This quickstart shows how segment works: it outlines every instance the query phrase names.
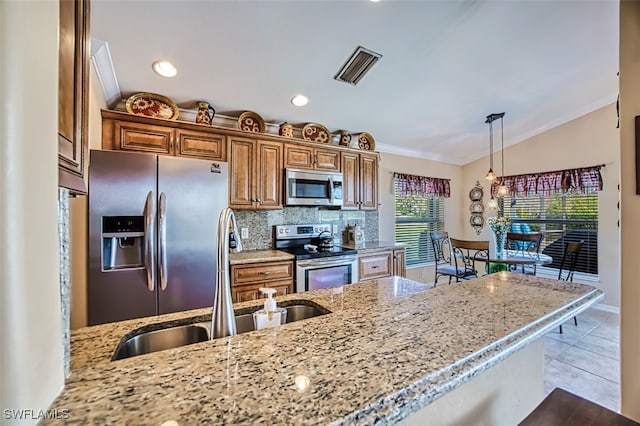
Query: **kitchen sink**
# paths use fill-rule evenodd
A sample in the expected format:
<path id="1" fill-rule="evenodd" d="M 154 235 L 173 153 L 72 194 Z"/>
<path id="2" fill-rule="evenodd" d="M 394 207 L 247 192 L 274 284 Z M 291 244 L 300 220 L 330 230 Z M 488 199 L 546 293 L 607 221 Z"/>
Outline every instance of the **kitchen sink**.
<path id="1" fill-rule="evenodd" d="M 209 340 L 210 332 L 210 321 L 174 326 L 156 330 L 139 333 L 121 342 L 112 356 L 112 361 L 183 346 Z M 295 304 L 287 306 L 280 306 L 287 309 L 287 323 L 298 321 L 330 313 L 331 312 L 319 306 L 315 306 L 299 304 Z M 237 334 L 254 331 L 253 312 L 235 314 Z"/>
<path id="2" fill-rule="evenodd" d="M 132 337 L 119 344 L 111 360 L 117 360 L 139 355 L 178 347 L 209 340 L 209 329 L 199 324 L 190 324 L 188 325 L 176 326 L 169 328 L 146 332 Z"/>

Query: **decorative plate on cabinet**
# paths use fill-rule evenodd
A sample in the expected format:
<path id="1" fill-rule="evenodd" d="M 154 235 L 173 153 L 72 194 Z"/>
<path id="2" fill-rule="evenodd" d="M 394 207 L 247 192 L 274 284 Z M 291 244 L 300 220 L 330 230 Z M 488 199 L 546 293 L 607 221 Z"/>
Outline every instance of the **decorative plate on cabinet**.
<path id="1" fill-rule="evenodd" d="M 331 135 L 327 128 L 321 124 L 315 123 L 308 123 L 303 127 L 302 132 L 303 139 L 309 141 L 321 143 L 331 143 L 332 139 Z"/>
<path id="2" fill-rule="evenodd" d="M 265 126 L 264 121 L 261 116 L 254 112 L 250 111 L 245 111 L 247 112 L 242 113 L 238 119 L 238 129 L 248 132 L 260 133 L 264 132 Z"/>
<path id="3" fill-rule="evenodd" d="M 359 149 L 363 150 L 367 150 L 371 151 L 375 150 L 375 141 L 373 137 L 373 136 L 366 132 L 363 132 L 358 135 L 358 145 Z"/>
<path id="4" fill-rule="evenodd" d="M 179 109 L 175 103 L 168 98 L 158 94 L 144 92 L 140 92 L 133 95 L 128 98 L 125 105 L 127 112 L 137 115 L 174 120 L 178 118 L 179 113 Z"/>

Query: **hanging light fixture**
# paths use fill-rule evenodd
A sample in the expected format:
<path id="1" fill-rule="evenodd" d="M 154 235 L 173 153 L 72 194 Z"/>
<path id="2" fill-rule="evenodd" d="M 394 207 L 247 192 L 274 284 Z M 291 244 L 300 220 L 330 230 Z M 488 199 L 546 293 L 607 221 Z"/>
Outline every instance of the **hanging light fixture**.
<path id="1" fill-rule="evenodd" d="M 487 204 L 487 210 L 492 211 L 498 211 L 499 209 L 498 203 L 493 193 L 493 184 L 497 179 L 497 178 L 493 170 L 493 121 L 500 119 L 502 125 L 502 119 L 506 113 L 494 113 L 487 116 L 485 123 L 489 123 L 490 135 L 490 167 L 489 171 L 484 179 L 491 183 L 490 191 L 491 197 Z M 504 158 L 502 153 L 502 175 L 504 175 Z M 497 196 L 500 196 L 500 192 L 498 192 Z M 502 147 L 503 145 L 503 138 L 502 140 Z"/>
<path id="2" fill-rule="evenodd" d="M 504 145 L 503 122 L 503 118 L 506 113 L 500 113 L 501 133 L 501 174 L 500 185 L 498 186 L 497 195 L 499 197 L 504 197 L 508 195 L 508 188 L 505 184 L 504 179 Z"/>
<path id="3" fill-rule="evenodd" d="M 489 123 L 490 135 L 490 156 L 489 154 L 490 162 L 490 167 L 485 177 L 485 180 L 490 183 L 492 183 L 496 180 L 496 176 L 493 170 L 493 138 L 492 121 L 494 120 L 489 120 L 491 116 L 487 116 L 487 121 L 486 119 L 485 123 Z"/>

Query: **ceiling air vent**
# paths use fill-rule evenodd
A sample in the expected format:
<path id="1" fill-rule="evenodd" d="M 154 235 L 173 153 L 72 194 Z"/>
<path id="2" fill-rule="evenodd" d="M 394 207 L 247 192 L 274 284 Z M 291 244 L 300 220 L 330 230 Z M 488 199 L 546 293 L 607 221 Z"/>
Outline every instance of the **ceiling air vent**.
<path id="1" fill-rule="evenodd" d="M 334 79 L 355 85 L 359 82 L 370 69 L 382 56 L 381 54 L 371 51 L 359 45 L 347 60 L 336 75 L 335 74 Z"/>

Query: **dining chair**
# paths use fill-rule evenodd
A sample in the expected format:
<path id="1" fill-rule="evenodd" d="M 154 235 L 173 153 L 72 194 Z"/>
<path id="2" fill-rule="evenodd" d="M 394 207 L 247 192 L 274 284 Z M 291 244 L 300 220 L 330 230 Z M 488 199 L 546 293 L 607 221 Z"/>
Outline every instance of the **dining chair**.
<path id="1" fill-rule="evenodd" d="M 558 280 L 572 282 L 578 259 L 580 252 L 584 244 L 584 240 L 579 242 L 565 242 L 565 247 L 558 275 Z M 574 325 L 578 325 L 576 316 L 574 316 Z M 558 326 L 561 334 L 563 332 L 562 325 Z"/>
<path id="2" fill-rule="evenodd" d="M 519 233 L 507 232 L 507 249 L 512 251 L 519 256 L 536 256 L 539 254 L 542 238 L 542 233 Z M 536 275 L 536 264 L 528 265 L 521 264 L 521 272 L 530 275 Z M 512 270 L 517 272 L 518 265 L 512 265 Z"/>
<path id="3" fill-rule="evenodd" d="M 476 262 L 481 262 L 485 264 L 484 269 L 486 275 L 488 272 L 489 260 L 489 241 L 473 241 L 450 238 L 451 245 L 455 267 L 457 272 L 456 276 L 456 280 L 478 277 L 478 271 L 476 268 Z"/>
<path id="4" fill-rule="evenodd" d="M 430 235 L 435 257 L 435 266 L 434 287 L 435 287 L 439 278 L 443 276 L 448 276 L 450 285 L 452 278 L 457 276 L 457 267 L 452 263 L 451 244 L 447 231 L 433 231 Z"/>

